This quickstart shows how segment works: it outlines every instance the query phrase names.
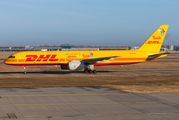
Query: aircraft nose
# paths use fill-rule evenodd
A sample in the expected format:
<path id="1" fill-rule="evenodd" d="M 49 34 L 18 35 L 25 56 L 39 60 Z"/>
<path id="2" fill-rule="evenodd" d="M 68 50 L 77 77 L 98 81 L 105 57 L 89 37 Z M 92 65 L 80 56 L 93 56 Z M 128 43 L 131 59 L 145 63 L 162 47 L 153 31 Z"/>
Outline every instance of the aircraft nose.
<path id="1" fill-rule="evenodd" d="M 9 64 L 14 61 L 11 61 L 13 60 L 7 59 L 3 62 L 6 64 Z"/>
<path id="2" fill-rule="evenodd" d="M 6 60 L 5 58 L 4 63 L 7 64 L 7 59 Z"/>

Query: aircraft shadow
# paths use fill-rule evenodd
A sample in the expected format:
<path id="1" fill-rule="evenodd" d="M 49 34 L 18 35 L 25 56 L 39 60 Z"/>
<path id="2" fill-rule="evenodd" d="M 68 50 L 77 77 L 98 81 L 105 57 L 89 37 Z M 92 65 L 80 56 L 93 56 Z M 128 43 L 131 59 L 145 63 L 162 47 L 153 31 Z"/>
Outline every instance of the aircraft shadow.
<path id="1" fill-rule="evenodd" d="M 76 74 L 75 73 L 83 74 L 87 74 L 89 73 L 85 73 L 82 71 L 49 71 L 35 72 L 28 72 L 27 70 L 27 74 L 74 74 L 72 73 Z M 0 72 L 0 75 L 7 75 L 10 74 L 8 75 L 13 74 L 24 74 L 24 72 Z M 120 71 L 96 71 L 99 73 L 107 73 L 118 72 Z"/>

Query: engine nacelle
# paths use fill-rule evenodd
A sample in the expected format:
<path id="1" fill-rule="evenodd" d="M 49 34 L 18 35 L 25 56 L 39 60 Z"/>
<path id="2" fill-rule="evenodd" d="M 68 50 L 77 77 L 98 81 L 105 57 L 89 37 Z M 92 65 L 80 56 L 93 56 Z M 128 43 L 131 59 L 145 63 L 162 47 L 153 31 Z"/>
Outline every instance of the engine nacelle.
<path id="1" fill-rule="evenodd" d="M 84 68 L 85 66 L 86 65 L 82 62 L 78 61 L 70 61 L 68 64 L 69 71 L 70 70 L 80 70 Z"/>

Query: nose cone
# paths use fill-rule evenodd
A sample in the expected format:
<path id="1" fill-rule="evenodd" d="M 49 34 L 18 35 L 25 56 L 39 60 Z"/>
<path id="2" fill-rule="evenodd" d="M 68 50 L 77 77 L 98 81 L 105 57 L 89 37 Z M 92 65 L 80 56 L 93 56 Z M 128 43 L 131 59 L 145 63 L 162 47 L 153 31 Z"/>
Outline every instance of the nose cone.
<path id="1" fill-rule="evenodd" d="M 4 60 L 4 63 L 7 64 L 8 64 L 8 59 Z"/>
<path id="2" fill-rule="evenodd" d="M 17 58 L 15 54 L 13 54 L 7 58 L 4 62 L 4 63 L 9 65 L 13 65 L 17 63 Z"/>
<path id="3" fill-rule="evenodd" d="M 13 65 L 17 63 L 17 59 L 11 59 L 9 58 L 5 60 L 4 63 L 9 65 Z"/>

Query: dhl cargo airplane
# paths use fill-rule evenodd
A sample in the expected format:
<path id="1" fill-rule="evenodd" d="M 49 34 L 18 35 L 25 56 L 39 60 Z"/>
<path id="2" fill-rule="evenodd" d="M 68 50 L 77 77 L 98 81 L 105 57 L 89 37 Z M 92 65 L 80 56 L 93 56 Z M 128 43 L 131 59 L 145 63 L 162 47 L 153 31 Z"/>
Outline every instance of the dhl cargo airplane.
<path id="1" fill-rule="evenodd" d="M 23 67 L 24 72 L 26 75 L 26 66 L 31 65 L 61 65 L 61 69 L 72 70 L 80 70 L 84 69 L 84 72 L 92 74 L 92 73 L 96 74 L 97 72 L 94 68 L 94 66 L 107 65 L 123 65 L 139 63 L 149 61 L 167 56 L 167 54 L 159 51 L 164 40 L 169 25 L 161 25 L 148 39 L 139 49 L 135 50 L 116 50 L 92 51 L 34 51 L 20 52 L 13 54 L 7 58 L 4 62 L 9 65 L 18 65 L 22 67 Z"/>

